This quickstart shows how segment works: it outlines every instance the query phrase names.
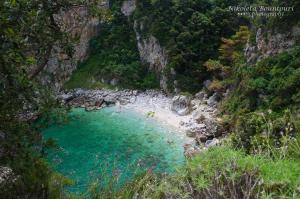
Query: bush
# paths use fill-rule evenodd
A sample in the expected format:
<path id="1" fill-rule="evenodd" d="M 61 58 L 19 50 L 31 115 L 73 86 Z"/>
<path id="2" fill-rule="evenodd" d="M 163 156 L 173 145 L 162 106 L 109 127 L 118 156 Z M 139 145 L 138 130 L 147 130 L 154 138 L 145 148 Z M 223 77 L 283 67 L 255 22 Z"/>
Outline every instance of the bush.
<path id="1" fill-rule="evenodd" d="M 214 147 L 200 154 L 193 159 L 188 161 L 185 166 L 177 171 L 176 173 L 169 176 L 157 176 L 149 171 L 144 175 L 138 177 L 121 189 L 115 198 L 132 198 L 133 196 L 139 198 L 176 198 L 180 199 L 189 198 L 207 198 L 222 199 L 231 198 L 235 199 L 248 198 L 296 198 L 300 196 L 299 188 L 300 184 L 299 176 L 300 172 L 300 165 L 299 158 L 297 161 L 276 159 L 271 159 L 260 156 L 250 156 L 241 151 L 234 150 L 228 147 Z"/>
<path id="2" fill-rule="evenodd" d="M 111 8 L 113 15 L 112 20 L 102 25 L 99 35 L 90 42 L 90 49 L 91 55 L 87 60 L 80 64 L 76 71 L 73 74 L 70 80 L 65 84 L 65 88 L 93 88 L 114 87 L 109 85 L 111 80 L 115 79 L 118 83 L 117 86 L 125 88 L 158 88 L 159 86 L 157 78 L 147 68 L 140 60 L 134 29 L 131 21 L 128 22 L 128 18 L 121 13 L 120 7 L 122 2 L 120 1 L 113 1 L 111 4 Z"/>

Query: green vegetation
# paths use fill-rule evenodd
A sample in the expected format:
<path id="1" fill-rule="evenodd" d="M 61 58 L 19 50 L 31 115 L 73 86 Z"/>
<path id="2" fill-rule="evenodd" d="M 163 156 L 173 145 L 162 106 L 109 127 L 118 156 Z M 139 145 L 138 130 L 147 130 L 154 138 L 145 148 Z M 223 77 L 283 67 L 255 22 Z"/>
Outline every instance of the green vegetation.
<path id="1" fill-rule="evenodd" d="M 203 65 L 206 60 L 218 57 L 218 49 L 222 37 L 227 37 L 235 32 L 240 23 L 246 23 L 242 19 L 238 19 L 235 15 L 226 10 L 229 5 L 235 5 L 238 1 L 213 1 L 199 0 L 177 1 L 153 1 L 147 0 L 145 1 L 138 1 L 137 9 L 134 14 L 134 18 L 144 24 L 143 34 L 144 38 L 151 34 L 155 36 L 160 42 L 167 49 L 169 58 L 169 62 L 164 72 L 168 77 L 170 90 L 173 90 L 173 80 L 177 79 L 179 88 L 184 91 L 188 91 L 192 93 L 197 92 L 202 86 L 203 80 L 209 78 L 210 74 Z M 171 70 L 175 70 L 176 76 L 171 75 Z"/>
<path id="2" fill-rule="evenodd" d="M 297 46 L 290 50 L 262 60 L 252 65 L 246 62 L 243 53 L 243 47 L 247 41 L 250 35 L 248 28 L 242 26 L 238 32 L 229 39 L 223 39 L 223 43 L 220 47 L 220 56 L 218 60 L 210 60 L 205 63 L 206 68 L 214 74 L 214 80 L 209 89 L 215 92 L 224 92 L 227 88 L 231 91 L 228 97 L 224 99 L 221 107 L 224 118 L 227 123 L 228 130 L 234 133 L 234 140 L 237 146 L 244 147 L 249 151 L 253 151 L 253 138 L 255 138 L 256 145 L 264 145 L 266 140 L 272 142 L 274 146 L 282 146 L 281 140 L 283 136 L 288 136 L 295 137 L 299 132 L 299 116 L 297 116 L 299 109 L 299 74 L 300 67 L 299 52 L 299 47 Z"/>
<path id="3" fill-rule="evenodd" d="M 137 1 L 137 8 L 133 17 L 126 18 L 122 13 L 120 9 L 122 1 L 116 0 L 111 2 L 112 17 L 111 21 L 102 25 L 99 37 L 94 39 L 91 43 L 91 56 L 86 62 L 82 63 L 78 70 L 74 74 L 72 78 L 64 87 L 68 88 L 83 87 L 87 88 L 102 87 L 104 83 L 109 84 L 112 79 L 118 79 L 118 86 L 133 88 L 159 88 L 158 75 L 159 71 L 149 71 L 148 66 L 142 64 L 139 59 L 136 37 L 133 29 L 133 21 L 136 20 L 144 25 L 142 32 L 142 37 L 146 37 L 153 34 L 168 51 L 169 62 L 164 72 L 168 77 L 170 90 L 173 90 L 173 81 L 176 79 L 181 90 L 192 92 L 198 91 L 202 86 L 202 80 L 207 79 L 210 74 L 202 64 L 210 58 L 215 58 L 219 55 L 217 50 L 221 41 L 221 37 L 225 37 L 233 34 L 240 23 L 245 23 L 226 10 L 226 8 L 234 2 L 208 1 L 197 1 L 193 0 L 185 1 Z M 175 77 L 169 72 L 174 69 L 177 75 Z"/>
<path id="4" fill-rule="evenodd" d="M 186 165 L 178 170 L 175 174 L 168 176 L 156 176 L 150 171 L 143 175 L 138 177 L 127 185 L 117 192 L 111 192 L 111 189 L 106 190 L 102 189 L 101 193 L 93 192 L 94 198 L 131 198 L 134 196 L 150 198 L 215 198 L 217 199 L 234 198 L 238 199 L 243 198 L 298 198 L 300 194 L 298 189 L 300 185 L 299 172 L 300 174 L 300 163 L 299 158 L 297 161 L 286 159 L 272 159 L 263 157 L 259 155 L 250 156 L 239 150 L 234 150 L 229 147 L 215 147 L 188 161 Z"/>
<path id="5" fill-rule="evenodd" d="M 47 115 L 54 110 L 60 109 L 59 105 L 52 94 L 48 86 L 42 86 L 37 82 L 37 77 L 44 68 L 51 53 L 51 50 L 54 44 L 60 45 L 65 47 L 66 52 L 72 53 L 72 41 L 65 33 L 61 32 L 52 15 L 63 9 L 67 9 L 72 5 L 78 5 L 78 1 L 46 1 L 24 0 L 17 1 L 11 0 L 5 0 L 0 2 L 0 9 L 1 13 L 0 18 L 0 90 L 0 157 L 1 173 L 0 198 L 57 198 L 57 194 L 64 196 L 64 187 L 69 183 L 65 179 L 56 174 L 50 168 L 45 158 L 45 150 L 50 146 L 50 142 L 45 141 L 40 133 L 39 129 L 33 127 L 30 121 L 31 114 Z M 7 167 L 11 169 L 13 174 L 12 178 L 2 183 L 2 167 Z"/>
<path id="6" fill-rule="evenodd" d="M 97 184 L 91 189 L 91 198 L 131 198 L 135 197 L 164 198 L 299 198 L 300 181 L 300 115 L 300 51 L 299 42 L 290 50 L 252 64 L 246 62 L 243 50 L 248 41 L 255 43 L 255 33 L 258 28 L 276 31 L 280 29 L 288 30 L 300 21 L 300 4 L 298 0 L 272 1 L 247 1 L 253 5 L 294 6 L 295 11 L 284 17 L 267 20 L 263 18 L 250 19 L 237 17 L 225 9 L 229 6 L 247 2 L 240 0 L 181 0 L 171 1 L 153 0 L 137 1 L 137 8 L 133 16 L 127 18 L 120 12 L 121 0 L 110 1 L 111 19 L 102 25 L 99 37 L 92 39 L 90 46 L 91 53 L 89 58 L 79 66 L 65 88 L 111 88 L 115 86 L 123 88 L 138 88 L 142 89 L 159 88 L 158 74 L 140 61 L 132 21 L 137 20 L 145 25 L 141 37 L 155 36 L 166 49 L 169 57 L 169 63 L 163 72 L 168 78 L 170 91 L 176 79 L 183 95 L 189 95 L 201 89 L 203 80 L 214 79 L 208 91 L 223 94 L 226 90 L 230 91 L 220 107 L 224 128 L 231 133 L 229 145 L 214 148 L 200 154 L 171 176 L 156 176 L 150 171 L 117 190 L 109 188 L 99 188 Z M 63 46 L 68 54 L 72 54 L 73 40 L 60 30 L 52 15 L 63 9 L 67 9 L 72 5 L 81 5 L 82 1 L 63 1 L 5 0 L 0 3 L 0 44 L 0 165 L 11 168 L 16 179 L 0 185 L 0 198 L 70 198 L 63 189 L 72 183 L 59 174 L 52 171 L 45 159 L 46 150 L 54 144 L 43 139 L 39 129 L 26 120 L 26 113 L 38 113 L 44 122 L 49 122 L 49 117 L 65 111 L 56 100 L 51 91 L 51 86 L 41 86 L 36 78 L 44 68 L 49 58 L 53 45 Z M 97 12 L 97 7 L 93 6 L 92 10 Z M 148 113 L 150 118 L 155 113 Z M 173 69 L 177 75 L 172 74 Z"/>
<path id="7" fill-rule="evenodd" d="M 209 87 L 209 91 L 222 94 L 229 89 L 229 94 L 223 101 L 220 108 L 224 126 L 231 133 L 229 143 L 202 153 L 188 162 L 172 176 L 156 176 L 150 171 L 146 174 L 138 177 L 120 190 L 116 192 L 101 191 L 101 196 L 94 192 L 94 198 L 130 198 L 135 197 L 160 198 L 300 198 L 299 186 L 300 188 L 299 173 L 300 155 L 299 88 L 300 50 L 297 44 L 293 49 L 265 59 L 253 64 L 247 63 L 244 53 L 244 48 L 249 39 L 253 41 L 253 35 L 258 27 L 275 30 L 286 26 L 290 28 L 299 22 L 299 14 L 295 13 L 280 19 L 274 19 L 264 22 L 263 18 L 253 20 L 253 26 L 251 30 L 246 26 L 242 26 L 238 29 L 239 24 L 247 24 L 247 20 L 240 19 L 237 23 L 235 20 L 227 21 L 219 20 L 220 24 L 212 27 L 210 20 L 212 10 L 221 8 L 233 2 L 227 2 L 221 5 L 214 1 L 207 3 L 197 4 L 193 1 L 183 2 L 144 1 L 138 3 L 138 9 L 135 13 L 135 18 L 144 21 L 145 25 L 143 35 L 152 34 L 167 48 L 171 60 L 165 72 L 173 68 L 178 74 L 175 78 L 183 90 L 192 92 L 199 88 L 199 83 L 209 76 L 214 80 Z M 254 5 L 285 5 L 299 7 L 298 2 L 269 2 L 256 1 Z M 199 8 L 202 18 L 198 20 L 202 25 L 188 25 Z M 208 33 L 200 29 L 204 27 L 209 27 L 204 30 L 213 30 L 219 33 L 214 40 L 214 34 L 209 33 L 209 39 L 204 36 Z M 222 29 L 226 32 L 220 33 L 215 29 L 231 23 L 232 27 Z M 234 30 L 239 30 L 230 37 L 222 38 L 226 35 L 232 34 Z M 231 16 L 223 16 L 223 20 L 228 20 Z M 192 39 L 207 38 L 202 41 Z M 192 37 L 197 33 L 199 37 Z M 202 26 L 205 21 L 207 26 Z M 290 18 L 289 23 L 285 23 Z"/>
<path id="8" fill-rule="evenodd" d="M 117 86 L 125 88 L 142 88 L 144 89 L 159 88 L 159 82 L 157 76 L 154 72 L 149 71 L 147 67 L 141 63 L 137 47 L 137 43 L 132 23 L 121 13 L 121 1 L 112 1 L 111 5 L 112 19 L 101 26 L 99 36 L 90 42 L 91 54 L 88 60 L 82 63 L 74 73 L 70 81 L 65 84 L 65 88 L 93 88 L 112 87 L 109 83 L 113 80 L 117 81 L 114 86 Z"/>

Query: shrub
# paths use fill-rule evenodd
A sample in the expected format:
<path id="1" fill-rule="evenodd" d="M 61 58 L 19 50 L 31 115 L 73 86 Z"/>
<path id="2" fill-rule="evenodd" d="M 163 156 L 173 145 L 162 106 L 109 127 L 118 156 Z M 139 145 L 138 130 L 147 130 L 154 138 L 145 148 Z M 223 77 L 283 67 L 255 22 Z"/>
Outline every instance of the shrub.
<path id="1" fill-rule="evenodd" d="M 300 168 L 299 158 L 297 161 L 276 159 L 271 159 L 260 156 L 250 156 L 241 151 L 235 150 L 223 146 L 212 148 L 205 152 L 188 161 L 184 167 L 180 169 L 174 174 L 167 176 L 157 176 L 149 171 L 144 175 L 138 177 L 121 189 L 115 196 L 115 198 L 176 198 L 180 199 L 189 198 L 207 198 L 222 199 L 231 198 L 235 199 L 248 198 L 296 198 L 300 196 L 299 190 L 300 182 L 299 178 Z"/>

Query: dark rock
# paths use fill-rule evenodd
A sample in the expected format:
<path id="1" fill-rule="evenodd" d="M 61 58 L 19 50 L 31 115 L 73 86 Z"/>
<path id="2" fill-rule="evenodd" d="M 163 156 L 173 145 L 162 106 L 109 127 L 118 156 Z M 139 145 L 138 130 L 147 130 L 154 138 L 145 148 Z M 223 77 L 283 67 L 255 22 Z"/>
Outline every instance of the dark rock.
<path id="1" fill-rule="evenodd" d="M 203 86 L 208 90 L 209 90 L 209 86 L 211 85 L 212 81 L 210 80 L 206 80 L 203 82 Z"/>
<path id="2" fill-rule="evenodd" d="M 212 107 L 215 107 L 221 99 L 221 98 L 218 93 L 215 93 L 210 97 L 209 98 L 207 101 L 207 104 Z"/>
<path id="3" fill-rule="evenodd" d="M 207 140 L 208 139 L 207 136 L 206 136 L 202 134 L 198 135 L 196 135 L 196 140 L 198 144 L 203 143 L 205 143 Z"/>
<path id="4" fill-rule="evenodd" d="M 95 106 L 97 107 L 101 107 L 101 106 L 104 102 L 104 100 L 102 99 L 95 101 Z"/>

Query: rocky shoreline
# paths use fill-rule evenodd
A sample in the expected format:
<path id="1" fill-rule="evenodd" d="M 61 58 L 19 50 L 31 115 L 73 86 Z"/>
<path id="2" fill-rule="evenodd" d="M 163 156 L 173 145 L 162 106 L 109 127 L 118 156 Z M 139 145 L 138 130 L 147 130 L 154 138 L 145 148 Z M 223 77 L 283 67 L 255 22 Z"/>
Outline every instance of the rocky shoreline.
<path id="1" fill-rule="evenodd" d="M 106 90 L 108 89 L 95 90 L 75 89 L 66 91 L 60 93 L 59 97 L 66 106 L 85 108 L 86 111 L 92 111 L 101 109 L 110 106 L 118 106 L 120 109 L 125 108 L 131 109 L 151 117 L 154 117 L 164 123 L 167 123 L 177 128 L 180 132 L 193 139 L 195 144 L 188 143 L 184 145 L 186 156 L 190 157 L 202 150 L 220 143 L 220 139 L 227 132 L 223 132 L 221 126 L 218 121 L 217 114 L 218 97 L 214 94 L 209 97 L 206 92 L 202 91 L 194 95 L 183 95 L 167 96 L 162 91 L 150 90 L 143 92 L 136 90 Z"/>

